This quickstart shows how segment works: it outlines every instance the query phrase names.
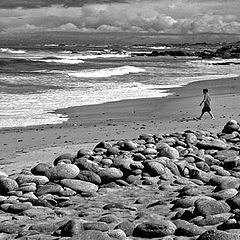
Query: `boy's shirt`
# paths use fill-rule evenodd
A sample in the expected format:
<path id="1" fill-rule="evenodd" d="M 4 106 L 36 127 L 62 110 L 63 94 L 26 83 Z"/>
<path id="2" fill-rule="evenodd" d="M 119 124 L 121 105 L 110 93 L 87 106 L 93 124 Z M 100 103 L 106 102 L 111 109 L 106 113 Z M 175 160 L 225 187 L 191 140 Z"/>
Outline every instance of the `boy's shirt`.
<path id="1" fill-rule="evenodd" d="M 209 95 L 207 94 L 205 94 L 204 99 L 204 105 L 209 107 L 210 105 L 211 99 Z"/>

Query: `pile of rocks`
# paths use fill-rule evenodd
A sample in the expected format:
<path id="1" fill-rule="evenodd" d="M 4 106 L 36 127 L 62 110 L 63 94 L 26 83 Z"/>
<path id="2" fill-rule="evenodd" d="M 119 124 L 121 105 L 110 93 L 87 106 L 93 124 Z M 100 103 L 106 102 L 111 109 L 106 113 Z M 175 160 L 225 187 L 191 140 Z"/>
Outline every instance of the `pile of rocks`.
<path id="1" fill-rule="evenodd" d="M 76 154 L 68 153 L 61 155 L 50 164 L 40 163 L 29 171 L 24 171 L 14 178 L 8 176 L 4 173 L 0 172 L 0 239 L 78 239 L 83 240 L 94 239 L 98 240 L 117 239 L 140 239 L 155 238 L 168 240 L 173 239 L 239 239 L 240 233 L 240 196 L 239 192 L 240 182 L 240 126 L 235 120 L 231 120 L 225 126 L 221 133 L 215 134 L 205 131 L 188 131 L 169 134 L 141 134 L 137 140 L 123 140 L 113 144 L 106 142 L 100 142 L 93 150 L 85 149 L 80 149 Z"/>

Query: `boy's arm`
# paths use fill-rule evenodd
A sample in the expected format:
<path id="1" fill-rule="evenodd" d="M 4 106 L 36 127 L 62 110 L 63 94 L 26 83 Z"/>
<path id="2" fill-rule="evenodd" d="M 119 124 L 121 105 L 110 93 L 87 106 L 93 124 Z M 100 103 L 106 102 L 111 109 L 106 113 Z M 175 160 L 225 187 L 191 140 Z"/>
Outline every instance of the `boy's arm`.
<path id="1" fill-rule="evenodd" d="M 201 100 L 200 107 L 205 101 L 206 97 L 205 95 L 202 101 Z"/>

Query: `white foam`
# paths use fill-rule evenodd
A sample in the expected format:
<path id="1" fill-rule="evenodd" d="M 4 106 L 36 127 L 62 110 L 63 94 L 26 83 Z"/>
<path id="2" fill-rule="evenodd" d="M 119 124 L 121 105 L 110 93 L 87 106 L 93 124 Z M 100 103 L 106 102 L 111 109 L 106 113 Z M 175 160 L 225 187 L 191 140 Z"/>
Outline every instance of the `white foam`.
<path id="1" fill-rule="evenodd" d="M 88 82 L 86 83 L 82 83 L 82 88 L 77 88 L 66 90 L 58 89 L 60 90 L 49 90 L 48 92 L 28 95 L 14 95 L 13 99 L 11 94 L 3 94 L 1 99 L 0 122 L 0 128 L 9 127 L 29 126 L 33 125 L 52 124 L 61 123 L 68 120 L 67 116 L 57 115 L 58 114 L 48 113 L 56 109 L 74 106 L 98 104 L 102 103 L 122 100 L 127 99 L 134 99 L 154 97 L 164 97 L 170 94 L 164 90 L 160 90 L 158 86 L 141 84 L 136 82 L 126 83 L 109 82 L 101 83 L 92 83 Z"/>
<path id="2" fill-rule="evenodd" d="M 45 47 L 57 47 L 59 45 L 57 44 L 44 44 Z"/>
<path id="3" fill-rule="evenodd" d="M 89 59 L 106 58 L 125 58 L 130 57 L 132 56 L 128 53 L 99 53 L 97 54 L 77 54 L 79 55 L 75 54 L 80 59 L 84 59 L 82 60 Z"/>
<path id="4" fill-rule="evenodd" d="M 18 54 L 23 54 L 27 52 L 24 50 L 18 50 L 7 48 L 0 48 L 1 52 L 5 53 Z"/>
<path id="5" fill-rule="evenodd" d="M 73 59 L 69 59 L 65 58 L 66 59 L 44 59 L 38 60 L 38 61 L 50 63 L 54 63 L 67 64 L 77 64 L 84 63 L 84 61 L 82 60 Z"/>
<path id="6" fill-rule="evenodd" d="M 82 78 L 105 78 L 113 76 L 119 76 L 132 73 L 138 73 L 147 71 L 145 69 L 132 66 L 124 66 L 122 67 L 115 68 L 97 69 L 98 70 L 94 69 L 86 70 L 75 72 L 69 72 L 68 75 L 70 76 Z"/>
<path id="7" fill-rule="evenodd" d="M 156 50 L 161 50 L 170 49 L 170 47 L 164 46 L 155 46 L 151 47 L 148 48 Z"/>

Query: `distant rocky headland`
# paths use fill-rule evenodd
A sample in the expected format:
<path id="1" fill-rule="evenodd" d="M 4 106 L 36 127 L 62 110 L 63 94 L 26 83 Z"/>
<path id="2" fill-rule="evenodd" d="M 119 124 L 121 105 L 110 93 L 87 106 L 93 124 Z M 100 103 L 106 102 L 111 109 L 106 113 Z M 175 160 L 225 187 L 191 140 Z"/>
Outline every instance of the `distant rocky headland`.
<path id="1" fill-rule="evenodd" d="M 146 56 L 150 57 L 165 56 L 182 57 L 180 56 L 199 57 L 203 59 L 209 59 L 216 58 L 227 59 L 240 58 L 240 42 L 235 42 L 237 43 L 209 44 L 206 43 L 188 44 L 167 45 L 165 49 L 159 50 L 155 50 L 150 53 L 133 53 L 132 56 Z M 222 64 L 230 64 L 228 63 L 219 63 Z"/>

